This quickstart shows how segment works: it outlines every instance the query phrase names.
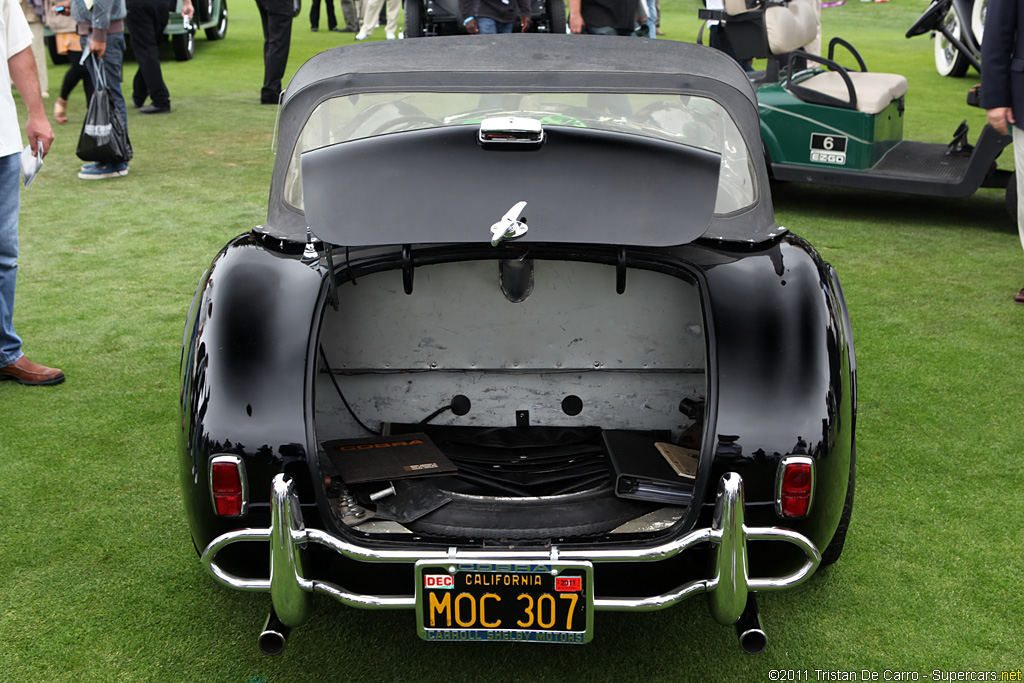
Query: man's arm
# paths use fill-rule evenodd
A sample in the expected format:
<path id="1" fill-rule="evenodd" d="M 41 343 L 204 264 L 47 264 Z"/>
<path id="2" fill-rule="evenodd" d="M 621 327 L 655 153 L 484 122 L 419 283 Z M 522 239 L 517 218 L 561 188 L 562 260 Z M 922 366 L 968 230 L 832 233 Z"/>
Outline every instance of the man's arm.
<path id="1" fill-rule="evenodd" d="M 1005 135 L 1015 122 L 1012 110 L 1011 77 L 1010 65 L 1015 44 L 1019 10 L 1016 0 L 990 0 L 986 8 L 985 37 L 982 46 L 982 59 L 984 66 L 981 76 L 981 105 L 986 111 L 988 123 L 1000 133 Z"/>
<path id="2" fill-rule="evenodd" d="M 102 59 L 106 50 L 107 36 L 111 21 L 111 15 L 113 8 L 113 0 L 94 0 L 90 10 L 92 29 L 89 39 L 89 51 L 94 54 L 98 59 Z"/>
<path id="3" fill-rule="evenodd" d="M 530 0 L 519 0 L 520 16 L 519 15 L 520 23 L 520 31 L 524 33 L 528 31 L 531 23 L 531 4 Z"/>
<path id="4" fill-rule="evenodd" d="M 479 8 L 479 4 L 478 0 L 460 0 L 459 5 L 465 29 L 470 35 L 476 35 L 479 31 L 475 16 Z"/>
<path id="5" fill-rule="evenodd" d="M 570 15 L 569 19 L 570 31 L 575 34 L 583 33 L 584 23 L 581 14 L 581 0 L 569 0 Z"/>
<path id="6" fill-rule="evenodd" d="M 28 118 L 25 129 L 29 145 L 35 155 L 39 142 L 43 143 L 43 155 L 47 154 L 54 137 L 52 127 L 47 117 L 41 94 L 38 74 L 31 48 L 25 48 L 7 60 L 11 78 L 28 110 Z"/>

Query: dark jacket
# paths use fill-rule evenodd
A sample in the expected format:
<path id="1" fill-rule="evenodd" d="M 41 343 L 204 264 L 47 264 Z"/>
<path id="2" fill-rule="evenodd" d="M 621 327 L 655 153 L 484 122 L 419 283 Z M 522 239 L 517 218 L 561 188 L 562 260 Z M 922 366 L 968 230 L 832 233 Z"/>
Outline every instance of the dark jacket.
<path id="1" fill-rule="evenodd" d="M 638 0 L 581 0 L 580 13 L 585 25 L 588 29 L 601 28 L 611 28 L 632 31 L 635 25 L 638 4 Z"/>
<path id="2" fill-rule="evenodd" d="M 981 108 L 1011 107 L 1016 121 L 1015 126 L 1024 130 L 1024 15 L 1018 0 L 988 0 L 982 48 L 982 73 Z"/>
<path id="3" fill-rule="evenodd" d="M 489 18 L 502 23 L 511 23 L 515 18 L 515 7 L 518 3 L 520 16 L 530 16 L 530 0 L 508 0 L 504 2 L 500 0 L 460 0 L 460 10 L 464 19 L 482 17 Z"/>

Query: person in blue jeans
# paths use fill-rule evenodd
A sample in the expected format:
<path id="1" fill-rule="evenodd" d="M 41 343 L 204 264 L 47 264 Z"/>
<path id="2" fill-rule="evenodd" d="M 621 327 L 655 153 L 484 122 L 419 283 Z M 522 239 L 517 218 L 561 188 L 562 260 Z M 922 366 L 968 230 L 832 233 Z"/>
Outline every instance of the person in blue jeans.
<path id="1" fill-rule="evenodd" d="M 519 24 L 521 32 L 526 32 L 530 25 L 530 0 L 460 0 L 460 9 L 464 19 L 464 25 L 468 34 L 488 34 L 511 33 L 515 22 L 516 6 L 519 10 Z"/>
<path id="2" fill-rule="evenodd" d="M 123 56 L 125 49 L 124 20 L 127 13 L 125 0 L 94 0 L 89 4 L 84 0 L 65 0 L 60 4 L 70 5 L 72 18 L 78 23 L 78 32 L 82 38 L 82 47 L 98 59 L 104 74 L 107 88 L 127 131 L 127 109 L 121 87 Z M 112 163 L 93 162 L 84 165 L 77 177 L 84 179 L 101 179 L 125 176 L 129 171 L 128 162 Z M 93 83 L 97 82 L 96 75 L 92 73 Z M 91 64 L 91 60 L 87 60 L 87 65 Z"/>
<path id="3" fill-rule="evenodd" d="M 17 0 L 0 0 L 0 149 L 0 380 L 11 380 L 28 385 L 53 385 L 64 381 L 65 375 L 61 370 L 40 365 L 29 360 L 22 350 L 22 341 L 14 331 L 13 316 L 19 245 L 18 232 L 20 205 L 21 138 L 17 108 L 11 92 L 11 85 L 16 86 L 28 112 L 25 131 L 29 147 L 45 156 L 54 138 L 54 133 L 45 112 L 36 65 L 31 51 L 32 33 Z"/>
<path id="4" fill-rule="evenodd" d="M 639 25 L 636 31 L 637 35 L 653 39 L 657 38 L 658 7 L 655 0 L 639 0 L 638 5 L 638 15 L 644 15 L 637 18 Z"/>

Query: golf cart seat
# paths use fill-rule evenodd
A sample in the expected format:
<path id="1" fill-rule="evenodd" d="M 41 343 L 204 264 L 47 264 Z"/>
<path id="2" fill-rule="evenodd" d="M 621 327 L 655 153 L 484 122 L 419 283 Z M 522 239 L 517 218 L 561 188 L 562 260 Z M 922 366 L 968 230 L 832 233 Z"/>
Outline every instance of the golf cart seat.
<path id="1" fill-rule="evenodd" d="M 765 82 L 778 81 L 782 59 L 788 59 L 788 67 L 782 79 L 784 87 L 800 99 L 807 102 L 850 109 L 873 115 L 881 112 L 893 102 L 905 96 L 908 88 L 906 78 L 897 74 L 868 72 L 862 58 L 852 45 L 840 38 L 833 38 L 829 45 L 827 58 L 807 52 L 802 48 L 818 38 L 820 23 L 819 15 L 807 0 L 785 0 L 781 3 L 764 0 L 725 0 L 722 24 L 738 59 L 765 58 L 770 60 Z M 860 71 L 849 70 L 833 61 L 836 46 L 846 47 L 859 64 Z M 798 71 L 807 62 L 816 62 L 826 67 L 829 71 L 813 74 Z"/>
<path id="2" fill-rule="evenodd" d="M 908 85 L 905 77 L 895 74 L 845 70 L 822 72 L 798 83 L 790 82 L 787 88 L 804 101 L 841 106 L 872 115 L 880 113 L 893 102 L 905 96 L 908 90 Z"/>
<path id="3" fill-rule="evenodd" d="M 793 0 L 783 4 L 767 4 L 763 10 L 767 44 L 771 54 L 778 55 L 796 50 L 812 42 L 817 37 L 820 22 L 811 4 L 802 0 Z M 746 0 L 730 0 L 730 4 L 746 3 Z"/>
<path id="4" fill-rule="evenodd" d="M 719 6 L 720 10 L 701 10 L 701 18 L 719 20 L 731 44 L 736 58 L 741 62 L 754 58 L 765 58 L 791 52 L 813 41 L 817 36 L 819 21 L 811 4 L 803 0 L 785 0 L 781 2 L 761 0 L 724 0 Z"/>

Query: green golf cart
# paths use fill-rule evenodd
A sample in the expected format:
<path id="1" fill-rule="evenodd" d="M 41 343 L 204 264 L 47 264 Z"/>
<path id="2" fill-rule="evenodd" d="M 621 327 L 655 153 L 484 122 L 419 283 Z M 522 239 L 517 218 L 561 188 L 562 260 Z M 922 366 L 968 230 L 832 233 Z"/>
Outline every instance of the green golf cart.
<path id="1" fill-rule="evenodd" d="M 701 18 L 719 22 L 719 28 L 738 61 L 767 58 L 767 70 L 750 74 L 757 91 L 763 141 L 771 175 L 776 180 L 937 197 L 968 197 L 982 187 L 1007 188 L 1007 205 L 1015 210 L 1016 198 L 1011 171 L 997 168 L 996 159 L 1012 139 L 986 125 L 972 146 L 966 121 L 959 124 L 948 144 L 903 140 L 903 120 L 908 81 L 901 75 L 868 71 L 861 55 L 845 40 L 833 38 L 824 57 L 802 49 L 820 35 L 819 17 L 807 0 L 790 0 L 782 3 L 763 0 L 725 0 L 722 10 L 702 9 Z M 846 68 L 837 62 L 837 49 L 857 63 L 857 69 Z M 977 104 L 977 92 L 967 102 Z"/>

